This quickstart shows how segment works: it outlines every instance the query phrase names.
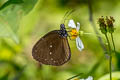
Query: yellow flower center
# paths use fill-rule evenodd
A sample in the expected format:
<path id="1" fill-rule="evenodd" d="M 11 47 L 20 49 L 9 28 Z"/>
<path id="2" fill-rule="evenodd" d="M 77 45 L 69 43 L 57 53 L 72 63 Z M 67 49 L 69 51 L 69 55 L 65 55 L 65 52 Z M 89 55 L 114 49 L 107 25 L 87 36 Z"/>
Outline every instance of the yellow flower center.
<path id="1" fill-rule="evenodd" d="M 79 35 L 78 31 L 74 28 L 73 28 L 70 33 L 72 37 L 70 38 L 74 39 Z"/>

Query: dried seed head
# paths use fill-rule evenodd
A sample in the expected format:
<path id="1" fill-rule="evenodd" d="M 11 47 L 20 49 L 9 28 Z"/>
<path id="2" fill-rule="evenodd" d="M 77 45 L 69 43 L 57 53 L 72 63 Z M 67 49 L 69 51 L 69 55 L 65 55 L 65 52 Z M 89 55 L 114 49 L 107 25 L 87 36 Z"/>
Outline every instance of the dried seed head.
<path id="1" fill-rule="evenodd" d="M 114 31 L 114 27 L 113 23 L 115 22 L 114 18 L 110 16 L 109 19 L 106 15 L 106 23 L 108 28 L 108 32 L 111 33 L 115 32 Z"/>
<path id="2" fill-rule="evenodd" d="M 115 20 L 112 16 L 108 17 L 107 15 L 105 19 L 102 15 L 102 17 L 98 19 L 98 23 L 100 27 L 101 32 L 104 34 L 108 33 L 106 32 L 113 33 L 114 31 L 114 27 L 113 22 L 114 24 Z"/>
<path id="3" fill-rule="evenodd" d="M 107 30 L 105 20 L 103 16 L 100 16 L 102 17 L 98 19 L 98 23 L 100 27 L 101 32 L 104 34 L 108 33 L 107 32 Z"/>
<path id="4" fill-rule="evenodd" d="M 114 23 L 115 21 L 115 20 L 111 15 L 110 18 Z"/>

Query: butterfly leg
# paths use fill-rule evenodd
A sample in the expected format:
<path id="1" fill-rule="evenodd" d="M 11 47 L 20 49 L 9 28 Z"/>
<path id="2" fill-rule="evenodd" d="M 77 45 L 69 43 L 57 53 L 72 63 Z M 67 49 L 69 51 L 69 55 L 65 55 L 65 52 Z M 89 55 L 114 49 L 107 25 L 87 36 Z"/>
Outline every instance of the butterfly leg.
<path id="1" fill-rule="evenodd" d="M 72 40 L 70 35 L 68 35 L 69 39 Z"/>

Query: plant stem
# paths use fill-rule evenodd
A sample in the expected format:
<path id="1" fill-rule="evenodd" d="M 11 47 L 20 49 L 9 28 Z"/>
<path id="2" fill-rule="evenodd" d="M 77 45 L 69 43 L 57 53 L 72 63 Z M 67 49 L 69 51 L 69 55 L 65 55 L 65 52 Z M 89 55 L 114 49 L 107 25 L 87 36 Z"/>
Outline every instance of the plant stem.
<path id="1" fill-rule="evenodd" d="M 109 64 L 110 76 L 110 80 L 112 80 L 112 55 L 110 43 L 108 37 L 106 33 L 105 36 L 107 40 L 109 49 L 109 56 L 110 56 L 109 60 Z"/>
<path id="2" fill-rule="evenodd" d="M 110 55 L 109 63 L 110 71 L 110 80 L 112 80 L 112 56 L 110 52 Z"/>
<path id="3" fill-rule="evenodd" d="M 84 73 L 80 73 L 76 75 L 66 80 L 70 80 L 74 78 L 82 75 Z"/>
<path id="4" fill-rule="evenodd" d="M 112 43 L 113 43 L 114 53 L 116 50 L 115 49 L 115 45 L 113 37 L 113 34 L 111 32 Z"/>
<path id="5" fill-rule="evenodd" d="M 96 35 L 100 35 L 98 31 L 97 32 L 96 24 L 94 22 L 93 13 L 92 4 L 93 6 L 92 1 L 94 0 L 87 0 L 88 2 L 89 15 L 89 20 Z M 97 36 L 99 42 L 105 54 L 107 51 L 107 50 L 105 46 L 104 45 L 102 38 L 99 36 Z"/>

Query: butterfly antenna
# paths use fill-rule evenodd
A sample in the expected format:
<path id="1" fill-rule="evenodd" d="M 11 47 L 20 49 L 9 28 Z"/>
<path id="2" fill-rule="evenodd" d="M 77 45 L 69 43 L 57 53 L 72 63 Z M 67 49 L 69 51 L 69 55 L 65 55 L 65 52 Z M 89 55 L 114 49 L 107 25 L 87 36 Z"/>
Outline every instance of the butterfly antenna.
<path id="1" fill-rule="evenodd" d="M 66 22 L 64 21 L 68 19 L 65 19 L 72 13 L 76 10 L 74 9 L 67 11 L 64 16 L 61 22 L 64 23 Z"/>

